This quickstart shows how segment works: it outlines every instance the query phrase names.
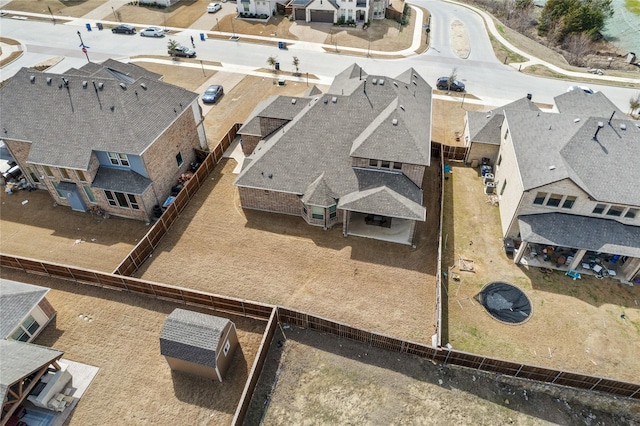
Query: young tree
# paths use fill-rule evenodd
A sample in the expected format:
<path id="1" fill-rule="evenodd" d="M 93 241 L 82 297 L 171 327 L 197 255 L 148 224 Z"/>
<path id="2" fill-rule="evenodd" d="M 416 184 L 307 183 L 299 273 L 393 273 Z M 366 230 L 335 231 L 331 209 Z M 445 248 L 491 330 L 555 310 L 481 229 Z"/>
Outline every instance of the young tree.
<path id="1" fill-rule="evenodd" d="M 457 69 L 455 66 L 452 70 L 451 74 L 449 75 L 447 83 L 448 83 L 448 91 L 452 90 L 451 89 L 451 86 L 456 79 L 457 77 Z"/>
<path id="2" fill-rule="evenodd" d="M 267 60 L 267 64 L 272 68 L 275 73 L 275 68 L 277 61 L 277 57 L 273 56 L 269 56 Z"/>
<path id="3" fill-rule="evenodd" d="M 573 65 L 580 66 L 584 65 L 584 59 L 592 48 L 591 36 L 586 33 L 581 33 L 579 34 L 570 34 L 565 40 L 564 46 L 570 54 L 569 62 Z"/>
<path id="4" fill-rule="evenodd" d="M 298 57 L 296 56 L 293 57 L 293 63 L 292 61 L 294 68 L 295 66 L 296 74 L 299 73 L 299 64 L 300 62 Z"/>
<path id="5" fill-rule="evenodd" d="M 640 93 L 638 93 L 636 97 L 634 97 L 630 98 L 629 102 L 630 110 L 630 114 L 633 118 L 633 115 L 634 111 L 640 109 Z"/>
<path id="6" fill-rule="evenodd" d="M 174 50 L 177 46 L 178 48 L 179 43 L 175 40 L 173 39 L 169 39 L 167 44 L 168 50 Z"/>

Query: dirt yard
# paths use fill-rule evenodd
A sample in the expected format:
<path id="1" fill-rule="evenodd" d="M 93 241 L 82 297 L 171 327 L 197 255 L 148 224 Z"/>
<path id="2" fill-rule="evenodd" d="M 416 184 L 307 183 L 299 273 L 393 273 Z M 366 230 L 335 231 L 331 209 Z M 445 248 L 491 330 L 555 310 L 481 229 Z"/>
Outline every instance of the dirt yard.
<path id="1" fill-rule="evenodd" d="M 13 0 L 2 9 L 30 12 L 34 13 L 49 14 L 49 8 L 53 14 L 74 17 L 80 17 L 90 12 L 97 7 L 105 3 L 105 0 Z"/>
<path id="2" fill-rule="evenodd" d="M 221 315 L 232 320 L 236 325 L 240 344 L 223 383 L 172 372 L 164 358 L 160 355 L 159 336 L 166 317 L 180 305 L 115 291 L 3 269 L 3 278 L 11 279 L 52 288 L 47 297 L 57 311 L 57 317 L 33 343 L 64 350 L 66 359 L 99 367 L 99 372 L 69 418 L 68 425 L 126 424 L 147 425 L 182 425 L 187 418 L 195 425 L 226 425 L 230 424 L 264 331 L 265 323 L 240 317 Z M 89 317 L 90 321 L 83 320 L 80 315 Z M 213 311 L 199 310 L 212 315 Z"/>
<path id="3" fill-rule="evenodd" d="M 637 382 L 640 366 L 640 287 L 623 285 L 612 279 L 599 280 L 586 276 L 576 282 L 559 271 L 551 275 L 542 274 L 539 269 L 515 265 L 504 253 L 498 208 L 488 203 L 478 170 L 453 164 L 453 172 L 445 184 L 444 230 L 445 248 L 444 271 L 448 266 L 457 265 L 453 272 L 460 275 L 461 282 L 450 281 L 448 291 L 449 300 L 443 321 L 449 327 L 443 331 L 443 340 L 452 344 L 455 349 L 521 362 Z M 473 298 L 485 284 L 498 280 L 509 282 L 523 289 L 532 302 L 533 314 L 529 321 L 521 325 L 506 325 L 493 319 Z M 460 271 L 458 255 L 474 261 L 475 273 Z"/>
<path id="4" fill-rule="evenodd" d="M 640 403 L 558 387 L 537 385 L 527 382 L 455 367 L 444 367 L 423 359 L 373 348 L 354 342 L 309 330 L 295 329 L 284 329 L 286 340 L 281 333 L 276 335 L 251 405 L 246 425 L 259 425 L 262 418 L 265 425 L 306 425 L 371 424 L 420 425 L 433 424 L 486 425 L 547 425 L 552 424 L 575 425 L 634 425 L 640 423 Z"/>

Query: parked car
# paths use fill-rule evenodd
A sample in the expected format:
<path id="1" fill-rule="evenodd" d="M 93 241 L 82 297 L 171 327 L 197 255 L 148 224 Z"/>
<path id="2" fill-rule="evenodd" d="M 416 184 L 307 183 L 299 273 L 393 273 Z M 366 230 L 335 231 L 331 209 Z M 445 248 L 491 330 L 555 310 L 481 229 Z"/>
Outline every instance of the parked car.
<path id="1" fill-rule="evenodd" d="M 112 33 L 130 34 L 134 34 L 136 33 L 136 29 L 132 26 L 127 24 L 122 24 L 112 28 Z"/>
<path id="2" fill-rule="evenodd" d="M 172 49 L 168 50 L 168 54 L 172 56 L 177 56 L 182 57 L 193 58 L 197 55 L 196 54 L 195 50 L 192 49 L 181 45 L 179 45 Z"/>
<path id="3" fill-rule="evenodd" d="M 444 77 L 438 78 L 436 86 L 438 90 L 450 90 L 454 91 L 461 92 L 465 91 L 465 84 L 457 80 L 453 80 L 449 87 L 449 77 Z"/>
<path id="4" fill-rule="evenodd" d="M 568 92 L 575 90 L 581 90 L 587 94 L 593 94 L 594 92 L 593 90 L 586 86 L 582 86 L 574 85 L 575 86 L 571 86 L 567 89 L 567 93 Z"/>
<path id="5" fill-rule="evenodd" d="M 218 11 L 222 8 L 221 4 L 217 3 L 210 3 L 207 7 L 207 12 L 210 13 L 214 13 Z"/>
<path id="6" fill-rule="evenodd" d="M 216 103 L 219 98 L 224 94 L 223 86 L 219 85 L 210 85 L 204 93 L 202 97 L 203 103 Z"/>
<path id="7" fill-rule="evenodd" d="M 164 35 L 164 29 L 157 27 L 149 27 L 140 31 L 140 36 L 153 37 L 163 37 Z"/>

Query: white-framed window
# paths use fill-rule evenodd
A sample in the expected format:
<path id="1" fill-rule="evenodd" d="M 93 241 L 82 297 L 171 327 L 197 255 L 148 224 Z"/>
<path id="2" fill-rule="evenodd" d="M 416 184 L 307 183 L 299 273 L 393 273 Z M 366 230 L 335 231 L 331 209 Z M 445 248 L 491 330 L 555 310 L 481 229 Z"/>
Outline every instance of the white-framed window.
<path id="1" fill-rule="evenodd" d="M 501 197 L 502 196 L 506 188 L 507 182 L 506 178 L 503 182 L 500 192 Z"/>
<path id="2" fill-rule="evenodd" d="M 27 171 L 29 175 L 34 183 L 40 183 L 40 180 L 35 169 L 29 166 L 27 166 Z"/>
<path id="3" fill-rule="evenodd" d="M 624 207 L 615 205 L 612 205 L 607 212 L 606 215 L 610 216 L 619 217 L 621 216 L 623 211 L 624 211 Z"/>
<path id="4" fill-rule="evenodd" d="M 312 206 L 312 219 L 324 219 L 324 210 L 326 210 L 322 207 Z"/>
<path id="5" fill-rule="evenodd" d="M 128 158 L 126 154 L 120 153 L 108 152 L 109 159 L 112 165 L 117 165 L 122 166 L 129 167 L 130 165 Z"/>
<path id="6" fill-rule="evenodd" d="M 58 168 L 59 171 L 61 175 L 62 179 L 67 180 L 71 180 L 68 172 L 67 169 L 63 168 Z"/>
<path id="7" fill-rule="evenodd" d="M 88 199 L 91 203 L 95 204 L 96 202 L 95 196 L 94 195 L 90 187 L 88 186 L 83 186 L 83 188 Z"/>
<path id="8" fill-rule="evenodd" d="M 626 218 L 633 219 L 637 217 L 640 210 L 640 209 L 634 208 L 629 208 L 627 212 L 625 213 L 624 217 Z"/>
<path id="9" fill-rule="evenodd" d="M 567 196 L 564 201 L 562 205 L 562 208 L 568 209 L 572 209 L 572 208 L 574 205 L 577 198 L 578 197 L 572 196 Z"/>
<path id="10" fill-rule="evenodd" d="M 55 177 L 50 167 L 45 165 L 42 166 L 44 172 L 47 177 L 51 178 Z"/>
<path id="11" fill-rule="evenodd" d="M 607 206 L 604 204 L 597 203 L 592 213 L 595 214 L 603 214 Z"/>
<path id="12" fill-rule="evenodd" d="M 545 192 L 537 192 L 536 196 L 534 199 L 533 204 L 538 205 L 543 205 L 546 198 L 548 194 Z"/>
<path id="13" fill-rule="evenodd" d="M 561 194 L 551 194 L 548 199 L 546 205 L 549 207 L 558 207 L 560 204 L 563 197 Z"/>
<path id="14" fill-rule="evenodd" d="M 104 192 L 106 197 L 108 201 L 111 206 L 116 206 L 121 208 L 139 210 L 139 205 L 135 197 L 135 195 L 131 194 L 121 193 L 123 192 L 109 191 L 105 190 Z"/>
<path id="15" fill-rule="evenodd" d="M 55 190 L 56 190 L 58 196 L 62 199 L 66 199 L 66 195 L 62 192 L 60 191 L 58 187 L 59 183 L 57 182 L 52 182 L 53 185 Z"/>
<path id="16" fill-rule="evenodd" d="M 225 357 L 228 355 L 230 348 L 230 344 L 229 340 L 227 340 L 223 348 L 223 353 Z"/>
<path id="17" fill-rule="evenodd" d="M 24 342 L 28 341 L 39 328 L 40 324 L 32 317 L 34 316 L 29 315 L 18 328 L 11 336 L 10 339 Z"/>
<path id="18" fill-rule="evenodd" d="M 329 207 L 330 219 L 332 219 L 336 218 L 337 214 L 337 206 L 335 205 Z"/>
<path id="19" fill-rule="evenodd" d="M 176 160 L 178 167 L 182 166 L 183 162 L 184 162 L 183 159 L 182 155 L 179 151 L 178 154 L 176 156 Z"/>
<path id="20" fill-rule="evenodd" d="M 75 170 L 75 173 L 77 177 L 80 182 L 87 182 L 86 174 L 81 170 Z"/>

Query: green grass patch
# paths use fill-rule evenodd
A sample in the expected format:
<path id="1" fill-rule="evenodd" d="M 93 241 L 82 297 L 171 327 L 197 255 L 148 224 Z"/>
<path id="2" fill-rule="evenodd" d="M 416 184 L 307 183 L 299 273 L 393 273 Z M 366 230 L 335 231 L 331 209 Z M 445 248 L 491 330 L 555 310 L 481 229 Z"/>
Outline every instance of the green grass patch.
<path id="1" fill-rule="evenodd" d="M 514 63 L 525 62 L 529 59 L 514 52 L 507 48 L 494 37 L 490 33 L 489 35 L 490 41 L 493 47 L 494 53 L 499 60 L 502 60 L 506 63 Z"/>
<path id="2" fill-rule="evenodd" d="M 640 2 L 637 0 L 625 0 L 625 7 L 632 13 L 640 16 Z"/>

